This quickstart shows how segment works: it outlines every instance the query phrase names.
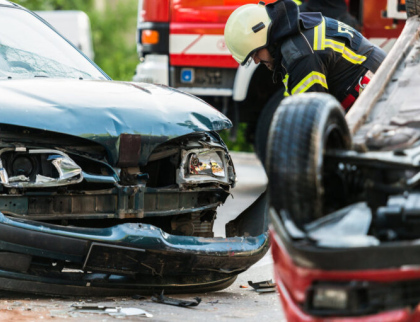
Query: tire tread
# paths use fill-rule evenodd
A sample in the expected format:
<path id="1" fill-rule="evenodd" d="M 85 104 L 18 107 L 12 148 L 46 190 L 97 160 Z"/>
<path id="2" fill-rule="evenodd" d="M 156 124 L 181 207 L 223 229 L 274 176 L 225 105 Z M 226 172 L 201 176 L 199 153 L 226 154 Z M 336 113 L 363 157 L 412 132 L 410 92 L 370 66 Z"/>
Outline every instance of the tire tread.
<path id="1" fill-rule="evenodd" d="M 269 132 L 266 166 L 269 182 L 268 187 L 271 205 L 278 211 L 286 209 L 297 225 L 302 227 L 307 223 L 323 215 L 323 200 L 321 196 L 318 168 L 319 156 L 323 149 L 318 143 L 323 130 L 320 125 L 326 118 L 338 123 L 343 130 L 343 135 L 346 136 L 345 141 L 350 142 L 350 135 L 341 106 L 334 98 L 326 94 L 312 93 L 285 99 L 275 113 Z"/>

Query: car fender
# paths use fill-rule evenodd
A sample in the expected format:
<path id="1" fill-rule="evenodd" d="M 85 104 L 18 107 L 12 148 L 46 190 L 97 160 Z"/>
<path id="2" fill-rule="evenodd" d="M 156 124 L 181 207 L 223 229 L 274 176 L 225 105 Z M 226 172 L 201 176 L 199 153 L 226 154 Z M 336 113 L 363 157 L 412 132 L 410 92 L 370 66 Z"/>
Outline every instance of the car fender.
<path id="1" fill-rule="evenodd" d="M 258 64 L 255 64 L 252 60 L 251 63 L 245 66 L 239 66 L 235 77 L 233 88 L 233 100 L 236 101 L 244 101 L 247 95 L 250 82 L 254 73 L 258 66 Z"/>

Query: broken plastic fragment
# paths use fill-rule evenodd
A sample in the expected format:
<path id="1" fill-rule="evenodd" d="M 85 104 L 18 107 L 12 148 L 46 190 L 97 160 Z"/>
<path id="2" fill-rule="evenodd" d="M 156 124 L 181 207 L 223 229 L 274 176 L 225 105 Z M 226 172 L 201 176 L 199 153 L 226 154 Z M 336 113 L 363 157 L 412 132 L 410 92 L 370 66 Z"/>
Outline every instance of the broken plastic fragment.
<path id="1" fill-rule="evenodd" d="M 56 179 L 49 177 L 38 174 L 37 173 L 35 183 L 37 184 L 41 184 L 43 183 L 55 181 Z"/>
<path id="2" fill-rule="evenodd" d="M 266 281 L 259 282 L 253 283 L 252 281 L 248 281 L 248 284 L 252 287 L 253 287 L 255 291 L 260 292 L 275 292 L 276 290 L 276 284 L 271 281 L 273 280 L 268 280 Z"/>
<path id="3" fill-rule="evenodd" d="M 178 299 L 171 298 L 164 296 L 164 290 L 160 295 L 154 294 L 156 295 L 152 296 L 152 301 L 159 303 L 183 307 L 187 307 L 198 306 L 201 301 L 201 298 L 197 297 L 196 296 L 195 301 L 180 300 Z"/>
<path id="4" fill-rule="evenodd" d="M 52 163 L 56 168 L 59 174 L 59 176 L 61 180 L 70 179 L 81 175 L 82 171 L 80 167 L 72 160 L 69 158 L 65 158 L 61 156 L 60 156 L 51 161 L 53 162 Z"/>
<path id="5" fill-rule="evenodd" d="M 29 182 L 30 180 L 29 178 L 24 175 L 20 175 L 16 176 L 10 177 L 9 178 L 8 182 Z"/>
<path id="6" fill-rule="evenodd" d="M 78 312 L 91 313 L 95 313 L 108 314 L 112 316 L 129 316 L 138 315 L 146 317 L 153 317 L 153 315 L 149 313 L 144 310 L 137 308 L 133 308 L 111 307 L 103 306 L 97 305 L 99 306 L 85 305 L 73 304 L 72 307 L 76 309 Z"/>

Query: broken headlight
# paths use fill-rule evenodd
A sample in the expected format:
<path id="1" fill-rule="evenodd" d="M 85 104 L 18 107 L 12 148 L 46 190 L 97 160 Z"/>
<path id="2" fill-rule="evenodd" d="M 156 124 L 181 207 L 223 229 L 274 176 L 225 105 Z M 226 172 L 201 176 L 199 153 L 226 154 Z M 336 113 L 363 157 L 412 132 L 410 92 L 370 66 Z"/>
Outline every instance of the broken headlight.
<path id="1" fill-rule="evenodd" d="M 62 152 L 55 150 L 40 149 L 26 150 L 25 148 L 11 149 L 7 148 L 0 151 L 0 180 L 2 185 L 6 187 L 48 187 L 65 185 L 78 183 L 83 180 L 82 170 L 69 156 Z"/>
<path id="2" fill-rule="evenodd" d="M 182 152 L 182 160 L 181 165 L 178 171 L 178 183 L 194 183 L 217 182 L 230 183 L 235 181 L 233 166 L 229 162 L 225 151 L 221 149 L 193 149 Z"/>
<path id="3" fill-rule="evenodd" d="M 186 169 L 186 176 L 191 175 L 206 175 L 218 177 L 225 177 L 225 173 L 224 164 L 220 156 L 217 152 L 213 151 L 202 151 L 204 152 L 192 153 L 190 154 L 188 160 L 188 165 Z"/>

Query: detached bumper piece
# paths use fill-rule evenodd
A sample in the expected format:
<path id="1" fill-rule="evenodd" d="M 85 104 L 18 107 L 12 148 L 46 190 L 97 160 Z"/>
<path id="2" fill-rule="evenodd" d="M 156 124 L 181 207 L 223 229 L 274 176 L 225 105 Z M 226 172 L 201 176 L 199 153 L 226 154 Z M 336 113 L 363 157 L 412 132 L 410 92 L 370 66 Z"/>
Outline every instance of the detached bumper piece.
<path id="1" fill-rule="evenodd" d="M 209 238 L 169 235 L 153 225 L 128 223 L 106 228 L 90 228 L 66 227 L 19 219 L 11 219 L 0 213 L 0 289 L 14 291 L 67 296 L 110 296 L 139 294 L 170 293 L 213 291 L 229 286 L 240 272 L 244 271 L 265 255 L 269 246 L 267 233 L 254 237 Z"/>
<path id="2" fill-rule="evenodd" d="M 257 282 L 255 283 L 251 281 L 248 281 L 248 284 L 257 292 L 265 293 L 270 292 L 275 292 L 276 290 L 276 284 L 271 281 L 273 280 L 268 280 L 270 281 Z"/>
<path id="3" fill-rule="evenodd" d="M 201 302 L 201 298 L 197 297 L 196 296 L 195 301 L 180 300 L 164 296 L 163 291 L 162 292 L 162 293 L 158 295 L 156 294 L 152 297 L 152 301 L 158 303 L 170 305 L 184 307 L 191 307 L 198 306 Z"/>

